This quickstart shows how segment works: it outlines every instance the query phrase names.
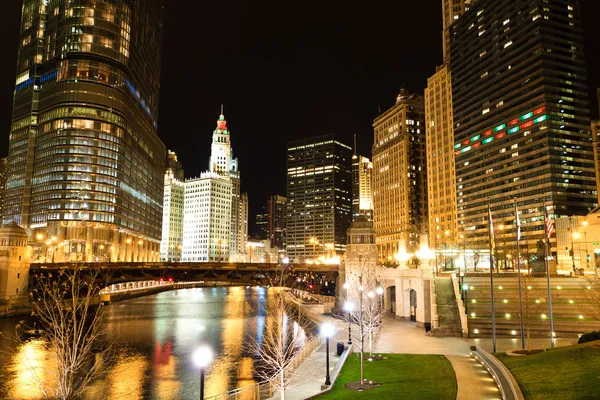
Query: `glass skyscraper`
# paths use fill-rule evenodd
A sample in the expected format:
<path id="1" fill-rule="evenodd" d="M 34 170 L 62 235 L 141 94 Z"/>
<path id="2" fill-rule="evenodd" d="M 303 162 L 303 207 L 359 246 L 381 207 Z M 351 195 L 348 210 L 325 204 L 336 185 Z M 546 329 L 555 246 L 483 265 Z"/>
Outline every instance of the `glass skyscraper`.
<path id="1" fill-rule="evenodd" d="M 524 2 L 509 0 L 478 0 L 450 27 L 452 84 L 459 229 L 475 247 L 488 246 L 488 203 L 491 209 L 495 225 L 499 229 L 496 233 L 497 250 L 514 248 L 515 229 L 514 200 L 518 203 L 522 228 L 522 242 L 535 252 L 536 244 L 544 235 L 544 206 L 552 218 L 569 215 L 585 215 L 596 203 L 594 161 L 590 131 L 590 118 L 579 4 L 578 0 L 535 0 Z"/>
<path id="2" fill-rule="evenodd" d="M 325 135 L 288 143 L 287 156 L 287 253 L 291 262 L 298 262 L 326 257 L 335 253 L 340 254 L 345 251 L 346 241 L 346 232 L 352 220 L 352 148 L 335 139 L 335 135 Z"/>
<path id="3" fill-rule="evenodd" d="M 157 135 L 157 125 L 163 0 L 24 0 L 12 123 L 9 147 L 7 182 L 3 223 L 14 221 L 27 229 L 31 241 L 38 244 L 36 258 L 46 260 L 125 261 L 158 260 L 161 231 L 165 147 Z"/>

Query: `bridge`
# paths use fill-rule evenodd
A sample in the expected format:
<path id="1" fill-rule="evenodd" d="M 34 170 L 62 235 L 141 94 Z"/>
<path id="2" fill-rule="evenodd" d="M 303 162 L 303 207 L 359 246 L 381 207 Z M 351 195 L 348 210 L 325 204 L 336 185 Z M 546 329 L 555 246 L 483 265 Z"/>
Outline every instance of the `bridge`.
<path id="1" fill-rule="evenodd" d="M 287 278 L 286 286 L 298 286 L 312 289 L 318 294 L 322 286 L 334 290 L 339 272 L 339 265 L 313 264 L 244 263 L 214 262 L 120 262 L 78 263 L 68 262 L 66 263 L 31 263 L 29 271 L 30 285 L 34 284 L 38 276 L 48 274 L 56 274 L 62 270 L 75 268 L 95 270 L 99 269 L 106 273 L 108 286 L 121 283 L 152 280 L 152 279 L 176 282 L 201 281 L 238 283 L 242 285 L 265 285 L 278 281 L 278 277 L 283 269 Z"/>

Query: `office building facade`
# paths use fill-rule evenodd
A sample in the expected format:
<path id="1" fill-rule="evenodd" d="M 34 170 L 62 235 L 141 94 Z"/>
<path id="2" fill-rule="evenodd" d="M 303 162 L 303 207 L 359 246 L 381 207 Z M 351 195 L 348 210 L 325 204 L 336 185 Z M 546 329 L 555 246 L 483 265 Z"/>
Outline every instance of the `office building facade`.
<path id="1" fill-rule="evenodd" d="M 277 248 L 281 255 L 285 253 L 287 236 L 286 231 L 287 203 L 287 198 L 279 195 L 272 195 L 269 199 L 267 206 L 268 212 L 268 236 L 271 248 Z"/>
<path id="2" fill-rule="evenodd" d="M 198 177 L 185 180 L 184 201 L 183 238 L 182 261 L 205 261 L 228 262 L 244 252 L 247 235 L 247 220 L 243 218 L 247 213 L 248 199 L 246 194 L 240 196 L 240 172 L 238 168 L 238 160 L 233 155 L 231 144 L 231 133 L 228 128 L 224 115 L 221 113 L 212 137 L 211 154 L 209 162 L 209 170 Z"/>
<path id="3" fill-rule="evenodd" d="M 125 0 L 117 2 L 24 0 L 23 5 L 12 124 L 10 135 L 3 223 L 15 222 L 26 229 L 33 244 L 51 239 L 54 247 L 52 258 L 56 261 L 78 260 L 89 261 L 158 261 L 161 232 L 165 147 L 157 135 L 161 40 L 163 5 L 161 0 Z"/>
<path id="4" fill-rule="evenodd" d="M 425 137 L 426 133 L 423 96 L 409 93 L 402 88 L 394 106 L 385 111 L 374 120 L 373 169 L 373 193 L 374 225 L 379 261 L 392 261 L 404 245 L 408 252 L 413 253 L 419 249 L 421 231 L 426 230 L 427 218 L 427 177 L 425 149 Z"/>
<path id="5" fill-rule="evenodd" d="M 308 260 L 318 260 L 334 253 L 341 255 L 345 250 L 347 229 L 351 223 L 352 203 L 351 197 L 352 183 L 351 165 L 352 161 L 352 148 L 336 139 L 334 135 L 325 135 L 288 143 L 287 156 L 287 254 L 291 262 L 300 262 Z"/>
<path id="6" fill-rule="evenodd" d="M 165 174 L 163 204 L 163 215 L 162 234 L 160 252 L 160 261 L 181 261 L 183 233 L 184 201 L 184 172 L 181 163 L 178 161 L 175 153 L 169 150 L 167 154 L 167 168 Z"/>
<path id="7" fill-rule="evenodd" d="M 372 221 L 373 215 L 372 184 L 373 163 L 367 158 L 353 153 L 352 160 L 352 210 L 353 220 L 362 215 L 367 218 L 367 220 Z"/>
<path id="8" fill-rule="evenodd" d="M 450 26 L 457 21 L 468 8 L 470 2 L 465 0 L 442 0 L 443 36 L 443 64 L 436 69 L 436 73 L 428 79 L 425 91 L 425 114 L 427 127 L 426 144 L 427 149 L 426 153 L 428 174 L 428 232 L 429 246 L 435 249 L 454 247 L 460 240 L 457 221 L 456 176 L 454 153 L 454 133 L 452 99 L 452 86 L 450 64 Z"/>
<path id="9" fill-rule="evenodd" d="M 544 234 L 544 207 L 553 219 L 568 215 L 586 215 L 596 202 L 596 188 L 590 128 L 590 121 L 579 2 L 572 0 L 538 0 L 523 2 L 504 0 L 479 0 L 451 26 L 451 61 L 454 119 L 459 230 L 474 247 L 486 248 L 488 244 L 488 204 L 492 211 L 496 226 L 506 228 L 496 233 L 497 249 L 514 240 L 514 202 L 516 198 L 521 213 L 522 243 L 532 248 Z M 553 252 L 556 241 L 552 238 Z"/>

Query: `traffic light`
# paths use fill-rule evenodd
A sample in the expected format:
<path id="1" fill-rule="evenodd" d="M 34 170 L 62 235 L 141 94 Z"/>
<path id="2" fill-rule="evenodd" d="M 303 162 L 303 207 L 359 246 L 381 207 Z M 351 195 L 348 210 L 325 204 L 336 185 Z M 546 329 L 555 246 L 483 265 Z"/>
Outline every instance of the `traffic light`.
<path id="1" fill-rule="evenodd" d="M 588 253 L 586 257 L 587 262 L 589 262 L 591 259 L 591 257 Z"/>

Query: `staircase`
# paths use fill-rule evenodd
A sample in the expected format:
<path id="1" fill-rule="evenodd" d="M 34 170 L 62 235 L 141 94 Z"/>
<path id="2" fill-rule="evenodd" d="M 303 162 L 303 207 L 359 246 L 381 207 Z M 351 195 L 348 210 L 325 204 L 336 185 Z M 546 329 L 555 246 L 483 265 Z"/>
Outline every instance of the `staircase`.
<path id="1" fill-rule="evenodd" d="M 551 276 L 551 292 L 553 304 L 554 329 L 556 337 L 576 337 L 580 334 L 591 331 L 600 330 L 600 321 L 595 321 L 590 314 L 588 301 L 586 294 L 588 282 L 586 278 Z M 502 274 L 494 277 L 495 311 L 496 333 L 499 337 L 520 338 L 519 298 L 517 274 Z M 468 287 L 467 310 L 469 334 L 469 338 L 488 338 L 492 336 L 491 319 L 491 292 L 489 274 L 471 274 L 463 280 Z M 549 337 L 549 327 L 546 278 L 530 278 L 523 274 L 522 279 L 522 287 L 525 319 L 529 315 L 530 337 Z"/>
<path id="2" fill-rule="evenodd" d="M 451 279 L 449 278 L 442 277 L 440 278 L 435 278 L 435 288 L 438 311 L 439 323 L 439 328 L 434 329 L 428 333 L 428 336 L 443 337 L 462 337 L 460 318 Z"/>

